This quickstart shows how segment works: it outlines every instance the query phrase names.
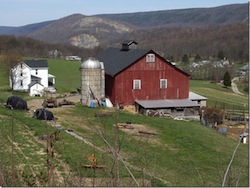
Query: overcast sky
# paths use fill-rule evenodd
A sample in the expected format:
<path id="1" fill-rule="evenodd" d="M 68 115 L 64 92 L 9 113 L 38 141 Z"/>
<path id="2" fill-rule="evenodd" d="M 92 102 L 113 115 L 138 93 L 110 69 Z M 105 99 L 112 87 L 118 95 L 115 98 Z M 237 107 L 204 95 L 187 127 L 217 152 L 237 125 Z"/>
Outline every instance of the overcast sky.
<path id="1" fill-rule="evenodd" d="M 79 13 L 85 15 L 92 15 L 110 13 L 118 13 L 139 12 L 148 11 L 165 10 L 176 9 L 209 7 L 213 7 L 230 4 L 248 3 L 248 0 L 0 0 L 0 26 L 21 26 L 29 24 L 52 20 L 59 19 L 67 16 L 72 14 Z"/>

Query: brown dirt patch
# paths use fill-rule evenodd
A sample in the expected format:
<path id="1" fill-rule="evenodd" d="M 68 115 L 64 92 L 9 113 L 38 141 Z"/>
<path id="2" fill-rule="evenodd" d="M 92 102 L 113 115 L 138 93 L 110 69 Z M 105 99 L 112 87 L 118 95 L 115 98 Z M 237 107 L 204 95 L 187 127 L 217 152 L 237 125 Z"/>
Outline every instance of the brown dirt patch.
<path id="1" fill-rule="evenodd" d="M 131 124 L 127 125 L 123 123 L 118 123 L 118 127 L 119 126 L 125 125 L 132 128 L 122 128 L 120 127 L 119 129 L 129 134 L 134 136 L 135 139 L 152 144 L 161 144 L 161 143 L 157 135 L 158 134 L 156 130 L 148 126 L 140 124 Z"/>
<path id="2" fill-rule="evenodd" d="M 137 113 L 134 105 L 126 105 L 128 106 L 124 106 L 124 110 L 129 112 L 133 114 L 136 114 Z"/>

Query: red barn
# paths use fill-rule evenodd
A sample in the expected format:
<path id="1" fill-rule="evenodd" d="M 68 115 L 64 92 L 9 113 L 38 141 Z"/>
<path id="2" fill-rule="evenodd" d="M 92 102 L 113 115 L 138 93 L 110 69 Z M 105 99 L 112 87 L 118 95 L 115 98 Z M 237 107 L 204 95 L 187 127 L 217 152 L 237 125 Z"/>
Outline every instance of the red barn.
<path id="1" fill-rule="evenodd" d="M 133 41 L 127 43 L 123 43 L 121 49 L 113 48 L 109 48 L 96 56 L 99 61 L 103 62 L 105 71 L 105 90 L 106 96 L 110 98 L 113 103 L 121 103 L 125 105 L 130 105 L 143 102 L 144 106 L 146 109 L 145 100 L 149 102 L 154 103 L 160 100 L 178 100 L 178 102 L 182 101 L 183 104 L 192 102 L 192 106 L 198 106 L 190 100 L 186 101 L 189 96 L 189 75 L 173 65 L 168 61 L 152 50 L 134 49 L 130 49 L 129 46 L 137 43 Z"/>

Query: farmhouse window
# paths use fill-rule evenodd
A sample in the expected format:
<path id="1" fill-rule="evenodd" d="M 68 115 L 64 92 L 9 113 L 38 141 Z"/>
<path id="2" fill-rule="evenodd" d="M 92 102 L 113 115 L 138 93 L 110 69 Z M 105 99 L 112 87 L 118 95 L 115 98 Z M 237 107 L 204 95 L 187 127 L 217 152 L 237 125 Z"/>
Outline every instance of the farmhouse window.
<path id="1" fill-rule="evenodd" d="M 155 54 L 147 54 L 146 57 L 146 62 L 151 63 L 155 62 Z"/>
<path id="2" fill-rule="evenodd" d="M 167 87 L 167 79 L 160 79 L 160 88 L 162 89 L 166 89 Z"/>
<path id="3" fill-rule="evenodd" d="M 38 74 L 38 70 L 36 68 L 36 76 Z"/>
<path id="4" fill-rule="evenodd" d="M 20 84 L 20 86 L 23 86 L 23 81 L 21 79 Z"/>
<path id="5" fill-rule="evenodd" d="M 141 80 L 134 80 L 133 83 L 133 89 L 141 89 Z"/>
<path id="6" fill-rule="evenodd" d="M 23 75 L 22 71 L 20 74 L 21 78 Z"/>

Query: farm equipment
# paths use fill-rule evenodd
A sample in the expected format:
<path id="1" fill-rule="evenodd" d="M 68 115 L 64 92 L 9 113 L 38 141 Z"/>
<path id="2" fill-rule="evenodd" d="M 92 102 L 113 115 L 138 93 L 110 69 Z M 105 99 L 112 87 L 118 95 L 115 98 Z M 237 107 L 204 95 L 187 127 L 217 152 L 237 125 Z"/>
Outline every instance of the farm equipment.
<path id="1" fill-rule="evenodd" d="M 43 102 L 42 105 L 45 109 L 47 107 L 50 108 L 57 107 L 57 101 L 55 97 L 54 98 L 53 94 L 46 91 L 45 93 L 45 97 Z M 50 94 L 50 97 L 47 96 Z"/>
<path id="2" fill-rule="evenodd" d="M 105 166 L 101 165 L 97 165 L 97 160 L 95 156 L 95 154 L 90 154 L 92 155 L 88 156 L 88 160 L 89 160 L 91 164 L 89 165 L 81 165 L 81 167 L 86 168 L 101 169 L 105 168 Z"/>
<path id="3" fill-rule="evenodd" d="M 58 105 L 60 106 L 69 105 L 75 105 L 75 103 L 71 101 L 64 99 L 60 102 L 59 103 Z"/>

